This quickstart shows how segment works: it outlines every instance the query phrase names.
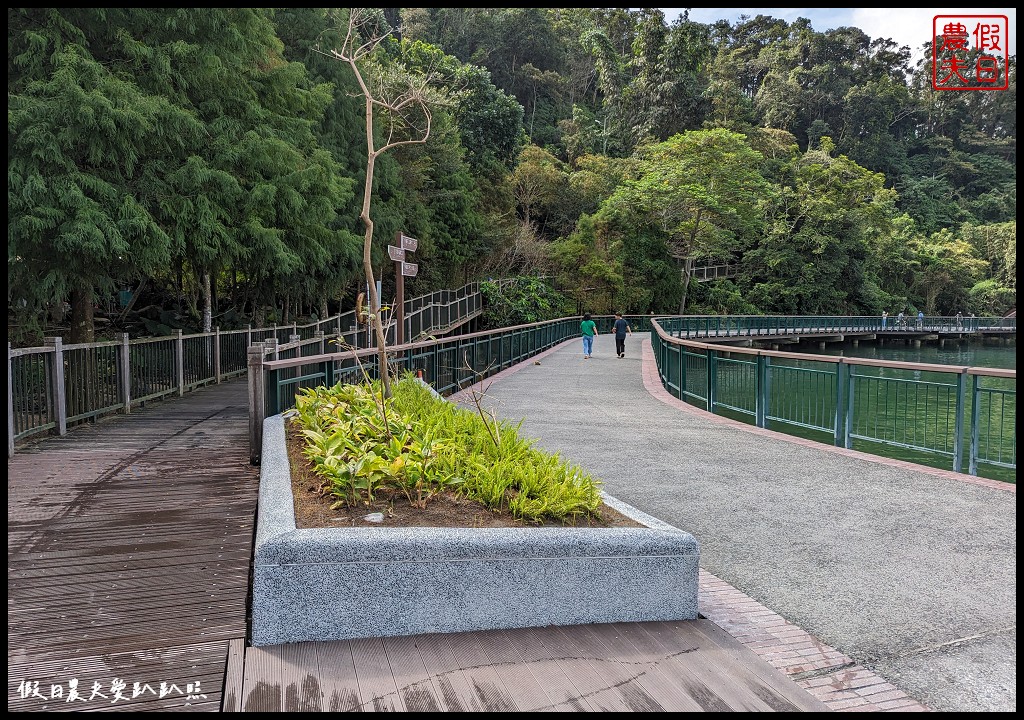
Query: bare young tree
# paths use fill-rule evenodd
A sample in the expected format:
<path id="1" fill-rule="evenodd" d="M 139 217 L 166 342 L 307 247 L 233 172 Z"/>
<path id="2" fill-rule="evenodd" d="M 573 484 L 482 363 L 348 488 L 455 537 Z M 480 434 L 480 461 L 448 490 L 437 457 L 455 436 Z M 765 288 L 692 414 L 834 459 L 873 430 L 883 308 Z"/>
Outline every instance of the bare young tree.
<path id="1" fill-rule="evenodd" d="M 372 190 L 376 158 L 398 146 L 427 143 L 431 130 L 431 92 L 428 85 L 429 75 L 414 76 L 398 66 L 373 63 L 372 54 L 391 31 L 383 32 L 383 16 L 378 8 L 354 8 L 349 10 L 346 35 L 340 48 L 320 52 L 348 64 L 352 70 L 365 100 L 365 133 L 367 141 L 367 159 L 363 201 L 360 217 L 365 227 L 363 254 L 363 264 L 370 295 L 371 318 L 377 339 L 379 368 L 385 397 L 391 397 L 391 383 L 386 350 L 386 339 L 380 314 L 380 300 L 377 294 L 371 255 L 374 225 L 371 215 Z M 378 146 L 374 131 L 376 120 L 382 125 L 386 139 Z"/>

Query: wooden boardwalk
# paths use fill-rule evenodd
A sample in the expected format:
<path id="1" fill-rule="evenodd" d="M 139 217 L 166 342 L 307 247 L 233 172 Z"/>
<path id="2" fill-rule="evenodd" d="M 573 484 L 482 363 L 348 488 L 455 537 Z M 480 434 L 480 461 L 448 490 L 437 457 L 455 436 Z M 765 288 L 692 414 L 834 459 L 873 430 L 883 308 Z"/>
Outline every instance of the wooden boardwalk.
<path id="1" fill-rule="evenodd" d="M 219 710 L 229 639 L 244 637 L 258 474 L 248 463 L 246 383 L 234 381 L 75 429 L 65 437 L 45 439 L 22 448 L 8 462 L 8 701 L 10 710 Z M 80 698 L 70 700 L 72 683 Z"/>
<path id="2" fill-rule="evenodd" d="M 225 710 L 259 712 L 302 711 L 498 712 L 513 711 L 829 711 L 828 707 L 711 622 L 701 619 L 674 623 L 627 623 L 522 629 L 294 644 L 247 649 L 225 688 Z"/>

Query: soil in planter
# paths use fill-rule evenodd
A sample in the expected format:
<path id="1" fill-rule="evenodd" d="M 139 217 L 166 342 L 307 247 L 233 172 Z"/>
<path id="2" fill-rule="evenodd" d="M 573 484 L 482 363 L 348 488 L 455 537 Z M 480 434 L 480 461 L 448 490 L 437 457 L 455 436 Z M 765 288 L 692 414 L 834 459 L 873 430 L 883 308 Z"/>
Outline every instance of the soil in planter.
<path id="1" fill-rule="evenodd" d="M 323 479 L 314 472 L 310 463 L 302 454 L 303 439 L 290 422 L 286 422 L 286 442 L 290 461 L 292 485 L 295 503 L 296 527 L 301 529 L 326 527 L 371 526 L 400 527 L 467 527 L 490 528 L 523 527 L 566 527 L 564 523 L 553 521 L 537 524 L 524 522 L 513 517 L 507 512 L 496 512 L 477 501 L 451 493 L 436 495 L 428 500 L 425 508 L 414 507 L 403 494 L 378 493 L 374 502 L 361 504 L 357 507 L 341 507 L 331 510 L 336 498 L 323 496 L 317 493 Z M 599 519 L 581 519 L 575 524 L 579 527 L 644 527 L 641 523 L 602 503 L 599 508 Z M 384 521 L 377 523 L 369 522 L 363 518 L 371 513 L 381 513 Z"/>

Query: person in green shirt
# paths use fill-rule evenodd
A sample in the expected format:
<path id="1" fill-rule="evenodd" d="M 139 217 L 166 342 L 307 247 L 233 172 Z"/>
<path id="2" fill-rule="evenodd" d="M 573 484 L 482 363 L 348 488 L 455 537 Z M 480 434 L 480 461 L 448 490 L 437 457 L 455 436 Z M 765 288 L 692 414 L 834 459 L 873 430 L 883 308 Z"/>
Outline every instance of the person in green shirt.
<path id="1" fill-rule="evenodd" d="M 585 314 L 581 323 L 581 331 L 583 342 L 584 358 L 588 359 L 592 357 L 594 338 L 598 335 L 596 324 L 591 318 L 590 313 Z"/>

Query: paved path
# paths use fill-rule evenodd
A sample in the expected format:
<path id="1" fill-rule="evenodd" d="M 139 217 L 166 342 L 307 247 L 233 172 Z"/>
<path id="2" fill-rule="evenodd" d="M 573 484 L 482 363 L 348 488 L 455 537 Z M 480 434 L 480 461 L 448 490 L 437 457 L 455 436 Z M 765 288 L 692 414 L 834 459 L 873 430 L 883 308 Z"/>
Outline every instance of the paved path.
<path id="1" fill-rule="evenodd" d="M 486 402 L 503 418 L 523 423 L 521 432 L 593 472 L 610 494 L 692 534 L 701 542 L 700 566 L 880 675 L 935 711 L 1015 711 L 1016 702 L 1016 491 L 976 485 L 950 473 L 929 472 L 793 441 L 786 436 L 748 430 L 677 407 L 679 402 L 645 387 L 644 365 L 653 390 L 653 356 L 644 334 L 629 336 L 626 359 L 615 358 L 610 336 L 598 337 L 594 358 L 584 361 L 579 341 L 571 341 L 529 364 L 487 382 Z"/>

